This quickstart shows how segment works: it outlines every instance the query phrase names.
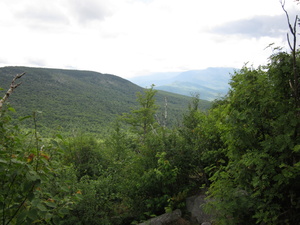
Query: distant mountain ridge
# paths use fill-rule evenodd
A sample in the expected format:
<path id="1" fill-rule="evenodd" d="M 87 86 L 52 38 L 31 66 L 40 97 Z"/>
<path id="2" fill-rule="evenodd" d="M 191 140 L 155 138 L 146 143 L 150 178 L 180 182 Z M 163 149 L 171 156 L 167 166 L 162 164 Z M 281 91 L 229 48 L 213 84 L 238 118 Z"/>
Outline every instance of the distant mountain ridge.
<path id="1" fill-rule="evenodd" d="M 129 80 L 142 87 L 147 87 L 154 83 L 156 89 L 170 92 L 188 96 L 192 96 L 196 94 L 200 94 L 200 99 L 203 99 L 211 101 L 219 97 L 224 96 L 228 92 L 229 88 L 229 83 L 231 76 L 236 69 L 231 67 L 212 67 L 202 70 L 192 70 L 183 72 L 163 73 L 155 73 L 148 76 L 132 78 Z"/>
<path id="2" fill-rule="evenodd" d="M 22 67 L 4 67 L 0 69 L 0 87 L 4 89 L 0 92 L 0 96 L 3 96 L 14 76 L 21 73 L 26 72 L 25 76 L 20 79 L 22 85 L 16 89 L 14 93 L 10 96 L 9 100 L 20 116 L 24 116 L 31 115 L 33 111 L 42 111 L 43 113 L 39 115 L 40 121 L 43 126 L 51 128 L 60 127 L 67 129 L 79 128 L 91 132 L 97 132 L 102 131 L 109 127 L 109 124 L 115 120 L 117 116 L 137 106 L 136 95 L 137 92 L 144 92 L 142 88 L 131 82 L 118 76 L 89 71 L 55 69 Z M 174 120 L 181 115 L 187 108 L 190 98 L 162 91 L 159 91 L 156 96 L 157 104 L 164 108 L 165 97 L 168 99 L 168 113 L 170 121 Z M 202 100 L 201 107 L 204 109 L 209 107 L 210 103 Z"/>

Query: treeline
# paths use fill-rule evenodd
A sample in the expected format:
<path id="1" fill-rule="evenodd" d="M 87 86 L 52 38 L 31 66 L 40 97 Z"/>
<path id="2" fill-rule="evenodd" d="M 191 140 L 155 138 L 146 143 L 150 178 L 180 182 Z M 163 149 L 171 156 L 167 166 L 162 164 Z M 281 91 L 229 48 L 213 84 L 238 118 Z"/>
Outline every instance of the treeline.
<path id="1" fill-rule="evenodd" d="M 288 53 L 280 51 L 271 56 L 269 65 L 254 68 L 246 66 L 232 75 L 231 88 L 227 96 L 214 102 L 212 108 L 207 112 L 199 111 L 199 99 L 195 97 L 184 115 L 180 126 L 169 128 L 157 122 L 155 115 L 158 109 L 155 100 L 156 91 L 152 87 L 137 95 L 138 106 L 117 119 L 109 136 L 101 140 L 83 134 L 71 135 L 67 137 L 57 134 L 52 137 L 42 137 L 39 133 L 37 121 L 38 112 L 27 118 L 20 119 L 32 120 L 34 129 L 30 131 L 21 129 L 12 122 L 11 115 L 15 110 L 7 105 L 1 111 L 0 126 L 0 220 L 4 224 L 136 224 L 152 217 L 178 208 L 184 210 L 185 198 L 207 188 L 209 197 L 213 200 L 206 205 L 207 211 L 213 215 L 215 224 L 299 224 L 300 202 L 300 130 L 299 51 Z"/>

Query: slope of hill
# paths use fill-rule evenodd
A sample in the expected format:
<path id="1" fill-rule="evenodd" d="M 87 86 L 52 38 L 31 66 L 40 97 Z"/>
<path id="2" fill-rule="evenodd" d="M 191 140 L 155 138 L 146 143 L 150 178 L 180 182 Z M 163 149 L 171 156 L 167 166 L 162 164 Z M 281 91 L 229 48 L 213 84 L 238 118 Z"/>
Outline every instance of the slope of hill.
<path id="1" fill-rule="evenodd" d="M 203 99 L 211 101 L 221 96 L 224 96 L 228 91 L 229 87 L 228 83 L 235 69 L 228 67 L 217 67 L 213 68 L 208 68 L 204 70 L 194 70 L 178 73 L 161 73 L 153 74 L 144 77 L 140 77 L 129 79 L 134 83 L 143 87 L 149 86 L 152 84 L 156 84 L 155 88 L 159 90 L 163 90 L 183 95 L 190 96 L 195 94 L 199 94 L 201 99 Z"/>
<path id="2" fill-rule="evenodd" d="M 103 132 L 117 116 L 125 112 L 129 112 L 131 108 L 137 106 L 136 97 L 136 92 L 142 92 L 143 88 L 117 76 L 88 71 L 37 68 L 23 67 L 5 67 L 0 69 L 0 85 L 4 90 L 0 91 L 1 97 L 9 86 L 12 79 L 16 74 L 26 72 L 26 75 L 21 78 L 22 83 L 9 98 L 11 104 L 17 111 L 20 116 L 30 115 L 34 111 L 42 111 L 40 118 L 40 123 L 47 128 L 56 128 L 61 127 L 65 130 L 75 129 L 79 128 L 82 130 L 92 132 Z M 157 95 L 157 104 L 163 107 L 165 96 L 168 99 L 169 117 L 173 122 L 186 110 L 190 98 L 161 91 Z M 202 108 L 208 108 L 210 103 L 202 101 Z"/>

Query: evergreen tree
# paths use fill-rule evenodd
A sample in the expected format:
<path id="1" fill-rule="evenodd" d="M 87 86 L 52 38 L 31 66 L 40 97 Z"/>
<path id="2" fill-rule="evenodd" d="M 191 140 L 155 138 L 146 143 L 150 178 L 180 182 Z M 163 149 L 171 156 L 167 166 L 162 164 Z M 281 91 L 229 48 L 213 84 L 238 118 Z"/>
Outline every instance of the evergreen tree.
<path id="1" fill-rule="evenodd" d="M 123 114 L 123 118 L 125 122 L 129 124 L 134 132 L 142 136 L 143 139 L 145 139 L 147 134 L 151 131 L 154 131 L 157 125 L 155 118 L 156 111 L 158 107 L 155 103 L 155 94 L 158 92 L 155 90 L 153 90 L 154 85 L 152 85 L 150 89 L 145 89 L 144 95 L 138 91 L 137 96 L 137 101 L 139 104 L 139 108 L 137 109 L 132 109 L 130 113 Z"/>

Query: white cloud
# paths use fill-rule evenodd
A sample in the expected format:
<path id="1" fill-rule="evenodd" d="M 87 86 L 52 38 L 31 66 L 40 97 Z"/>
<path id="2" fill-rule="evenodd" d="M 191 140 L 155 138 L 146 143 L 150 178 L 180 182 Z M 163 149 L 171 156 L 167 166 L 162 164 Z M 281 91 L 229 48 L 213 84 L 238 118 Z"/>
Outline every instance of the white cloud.
<path id="1" fill-rule="evenodd" d="M 246 61 L 257 65 L 265 62 L 269 54 L 264 48 L 272 42 L 282 45 L 285 35 L 273 31 L 279 29 L 278 22 L 273 24 L 272 18 L 278 18 L 284 14 L 278 0 L 251 1 L 231 0 L 200 1 L 195 0 L 53 0 L 1 0 L 0 5 L 0 24 L 1 32 L 0 41 L 1 57 L 0 66 L 11 65 L 39 66 L 63 68 L 72 68 L 98 71 L 104 73 L 110 73 L 125 77 L 140 75 L 152 72 L 159 72 L 198 69 L 215 66 L 230 66 L 241 67 Z M 292 0 L 288 1 L 287 9 L 299 7 Z M 247 28 L 242 26 L 248 20 Z"/>

